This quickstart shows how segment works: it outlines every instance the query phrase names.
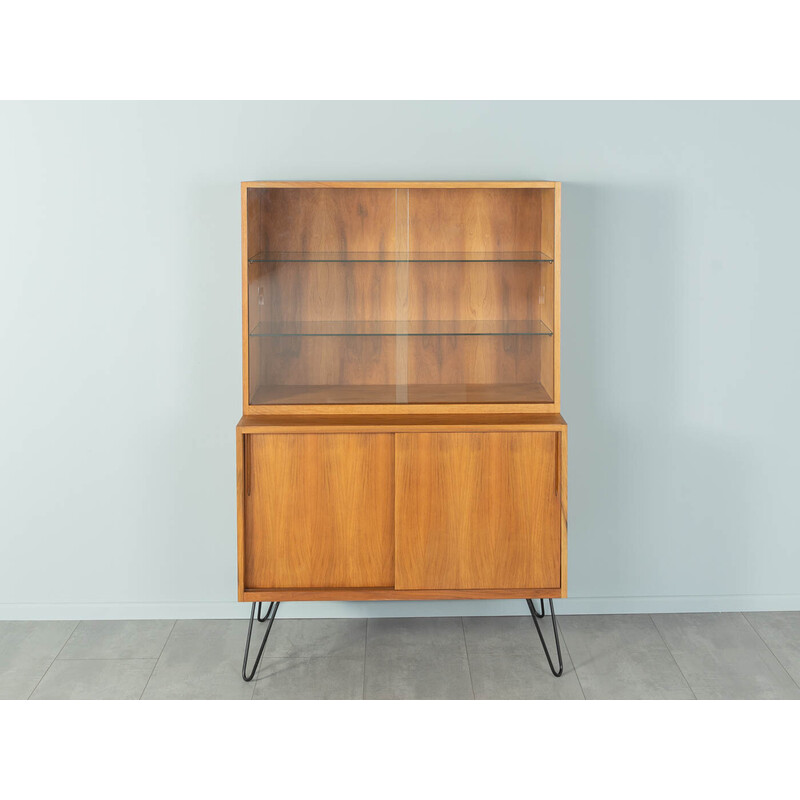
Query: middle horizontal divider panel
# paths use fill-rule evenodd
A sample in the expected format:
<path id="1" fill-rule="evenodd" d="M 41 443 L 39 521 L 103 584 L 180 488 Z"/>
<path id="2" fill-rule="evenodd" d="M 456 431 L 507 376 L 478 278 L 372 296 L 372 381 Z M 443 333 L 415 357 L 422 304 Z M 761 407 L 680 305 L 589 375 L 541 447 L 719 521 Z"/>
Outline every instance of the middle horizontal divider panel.
<path id="1" fill-rule="evenodd" d="M 560 500 L 558 496 L 557 432 L 492 432 L 480 431 L 457 433 L 397 433 L 395 441 L 395 589 L 404 590 L 509 589 L 534 586 L 549 588 L 560 587 Z"/>
<path id="2" fill-rule="evenodd" d="M 244 591 L 287 588 L 391 587 L 394 583 L 394 433 L 301 433 L 297 434 L 250 434 L 245 436 L 245 494 Z"/>

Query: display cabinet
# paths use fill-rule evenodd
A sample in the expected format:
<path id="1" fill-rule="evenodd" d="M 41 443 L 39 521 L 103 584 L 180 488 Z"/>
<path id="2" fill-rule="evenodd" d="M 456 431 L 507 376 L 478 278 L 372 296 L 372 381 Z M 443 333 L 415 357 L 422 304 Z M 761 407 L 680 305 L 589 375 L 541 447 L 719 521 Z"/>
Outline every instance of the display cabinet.
<path id="1" fill-rule="evenodd" d="M 544 647 L 540 622 L 548 599 L 559 666 L 561 658 L 552 598 L 566 596 L 567 428 L 560 414 L 560 183 L 548 182 L 254 182 L 242 184 L 243 416 L 237 428 L 239 600 L 252 603 L 242 676 L 253 678 L 281 600 L 358 599 L 525 598 Z M 248 653 L 255 620 L 266 625 L 255 664 L 248 670 Z M 555 675 L 561 671 L 544 649 Z"/>

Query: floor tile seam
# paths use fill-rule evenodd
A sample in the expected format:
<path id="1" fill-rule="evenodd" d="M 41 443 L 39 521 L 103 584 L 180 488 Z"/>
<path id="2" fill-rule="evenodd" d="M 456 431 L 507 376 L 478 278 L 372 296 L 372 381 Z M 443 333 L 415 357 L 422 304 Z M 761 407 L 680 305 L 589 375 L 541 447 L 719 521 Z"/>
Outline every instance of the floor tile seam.
<path id="1" fill-rule="evenodd" d="M 71 632 L 66 638 L 55 657 L 53 658 L 45 671 L 37 682 L 27 699 L 31 699 L 36 690 L 49 672 L 55 662 L 74 634 L 81 621 L 78 619 L 73 627 Z"/>
<path id="2" fill-rule="evenodd" d="M 148 687 L 156 668 L 171 637 L 177 624 L 177 619 L 172 621 L 172 625 L 158 656 L 154 663 L 149 676 L 140 694 L 139 699 L 142 699 Z"/>
<path id="3" fill-rule="evenodd" d="M 576 664 L 572 658 L 569 648 L 567 638 L 561 625 L 559 624 L 558 628 L 561 634 L 561 638 L 568 658 L 576 677 L 584 701 L 588 699 L 582 685 Z"/>
<path id="4" fill-rule="evenodd" d="M 468 657 L 463 651 L 442 653 L 434 644 L 428 648 L 420 648 L 420 653 L 407 657 L 414 660 L 437 659 L 464 659 Z M 401 659 L 405 656 L 404 651 L 406 648 L 392 646 L 384 648 L 370 648 L 369 657 L 377 658 L 395 657 Z"/>
<path id="5" fill-rule="evenodd" d="M 527 653 L 518 653 L 514 651 L 510 652 L 502 648 L 493 648 L 484 650 L 479 646 L 476 648 L 474 644 L 470 647 L 468 639 L 466 636 L 464 617 L 462 617 L 462 627 L 464 631 L 465 646 L 468 658 L 471 650 L 474 655 L 495 655 L 499 654 L 518 655 L 527 655 Z M 481 619 L 487 619 L 491 618 L 487 616 L 485 617 L 481 617 Z"/>
<path id="6" fill-rule="evenodd" d="M 362 657 L 342 656 L 336 654 L 310 655 L 268 655 L 265 649 L 259 662 L 257 671 L 252 682 L 254 685 L 251 699 L 255 699 L 255 691 L 257 682 L 261 679 L 261 674 L 266 660 L 288 660 L 292 659 L 299 660 L 324 659 L 339 658 L 350 661 L 358 661 Z M 363 679 L 365 682 L 366 670 L 366 658 L 368 618 L 365 618 L 364 633 Z M 309 620 L 314 621 L 328 621 L 327 618 L 297 618 L 301 621 Z M 343 620 L 349 622 L 351 620 Z M 362 686 L 362 694 L 364 690 Z"/>
<path id="7" fill-rule="evenodd" d="M 362 677 L 362 700 L 366 700 L 366 683 L 367 661 L 368 628 L 369 626 L 369 617 L 365 618 L 364 637 L 364 653 Z"/>
<path id="8" fill-rule="evenodd" d="M 661 631 L 656 622 L 653 614 L 649 614 L 648 616 L 659 637 L 662 641 L 681 675 L 695 700 L 699 699 L 692 685 L 680 665 L 675 655 Z"/>
<path id="9" fill-rule="evenodd" d="M 528 657 L 532 654 L 528 652 L 521 652 L 514 650 L 510 652 L 499 648 L 483 649 L 476 650 L 473 646 L 472 653 L 476 656 L 487 655 L 491 656 L 504 655 L 524 657 Z M 563 645 L 577 679 L 583 700 L 587 698 L 568 647 L 566 638 L 563 631 L 560 621 L 556 618 L 557 629 L 559 633 L 559 637 Z M 470 679 L 472 683 L 471 663 L 469 659 L 470 647 L 465 634 L 465 648 L 467 652 L 467 661 L 470 672 Z M 535 630 L 532 619 L 526 615 L 518 615 L 523 619 L 527 619 L 533 630 Z M 462 616 L 462 627 L 464 624 L 464 619 Z M 560 680 L 561 678 L 554 678 L 554 680 Z"/>
<path id="10" fill-rule="evenodd" d="M 55 659 L 61 663 L 66 663 L 80 661 L 158 661 L 158 655 L 143 657 L 145 656 L 110 656 L 104 657 L 100 656 L 92 657 L 59 657 Z"/>
<path id="11" fill-rule="evenodd" d="M 474 684 L 472 675 L 471 664 L 469 656 L 469 647 L 468 649 L 466 634 L 463 615 L 461 619 L 462 632 L 464 639 L 465 652 L 472 695 L 473 700 L 477 699 L 474 688 Z"/>
<path id="12" fill-rule="evenodd" d="M 800 683 L 797 682 L 791 674 L 778 656 L 777 656 L 758 630 L 749 619 L 746 613 L 741 612 L 743 617 L 746 621 L 750 628 L 754 631 L 756 635 L 787 675 L 792 682 L 800 689 Z"/>
<path id="13" fill-rule="evenodd" d="M 268 655 L 264 652 L 261 661 L 267 659 L 276 660 L 310 660 L 333 659 L 356 662 L 360 661 L 361 657 L 339 655 L 335 654 L 321 655 Z"/>

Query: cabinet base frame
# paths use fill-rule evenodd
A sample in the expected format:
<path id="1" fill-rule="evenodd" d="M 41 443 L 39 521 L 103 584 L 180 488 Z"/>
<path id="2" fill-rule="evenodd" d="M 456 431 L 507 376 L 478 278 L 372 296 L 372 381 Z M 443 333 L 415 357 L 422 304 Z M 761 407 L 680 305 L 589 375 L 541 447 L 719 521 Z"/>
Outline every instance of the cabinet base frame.
<path id="1" fill-rule="evenodd" d="M 252 602 L 251 613 L 245 646 L 242 670 L 242 677 L 245 682 L 252 681 L 257 671 L 281 601 L 272 601 L 263 618 L 261 614 L 262 602 Z M 532 599 L 526 599 L 534 624 L 551 671 L 555 677 L 561 677 L 563 673 L 563 662 L 556 616 L 554 610 L 552 598 L 548 598 L 553 627 L 554 636 L 558 662 L 558 670 L 554 665 L 538 621 L 545 616 L 544 599 L 539 597 L 541 605 L 541 613 L 537 612 Z M 254 621 L 257 619 L 259 623 L 268 622 L 267 626 L 257 655 L 251 671 L 247 672 L 247 665 Z"/>
<path id="2" fill-rule="evenodd" d="M 527 587 L 512 589 L 473 589 L 397 590 L 391 587 L 345 588 L 286 588 L 270 589 L 248 588 L 243 589 L 238 598 L 240 602 L 305 601 L 317 601 L 440 600 L 516 599 L 537 598 L 564 599 L 567 595 L 565 586 L 552 588 L 548 587 Z"/>

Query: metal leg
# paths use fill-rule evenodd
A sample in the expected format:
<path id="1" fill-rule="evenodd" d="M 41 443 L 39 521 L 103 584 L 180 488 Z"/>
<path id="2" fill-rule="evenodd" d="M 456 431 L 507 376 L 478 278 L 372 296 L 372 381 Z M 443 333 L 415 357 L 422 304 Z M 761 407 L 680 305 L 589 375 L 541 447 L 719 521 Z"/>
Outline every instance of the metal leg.
<path id="1" fill-rule="evenodd" d="M 535 618 L 543 619 L 545 615 L 544 600 L 540 599 L 541 608 L 541 612 L 536 611 L 532 600 L 528 600 L 529 609 Z"/>
<path id="2" fill-rule="evenodd" d="M 256 616 L 256 603 L 254 602 L 252 606 L 245 648 L 242 670 L 242 677 L 244 681 L 250 682 L 254 677 L 263 654 L 268 637 L 275 619 L 280 602 L 271 603 L 263 620 L 260 618 L 260 611 L 261 603 L 259 603 L 259 614 L 258 618 L 259 622 L 266 621 L 268 622 L 256 659 L 251 671 L 248 676 L 247 669 L 247 663 L 254 620 Z"/>
<path id="3" fill-rule="evenodd" d="M 265 616 L 262 619 L 261 613 L 262 603 L 259 601 L 258 606 L 257 619 L 259 623 L 261 623 L 267 620 L 272 610 L 272 602 L 270 605 Z"/>
<path id="4" fill-rule="evenodd" d="M 536 612 L 532 599 L 526 599 L 527 603 L 550 668 L 555 677 L 560 677 L 563 673 L 563 664 L 556 618 L 553 607 L 553 600 L 549 599 L 550 614 L 552 618 L 554 635 L 558 660 L 558 670 L 555 669 L 548 648 L 546 644 L 538 621 L 541 617 Z M 542 599 L 542 618 L 544 615 L 544 602 Z"/>

